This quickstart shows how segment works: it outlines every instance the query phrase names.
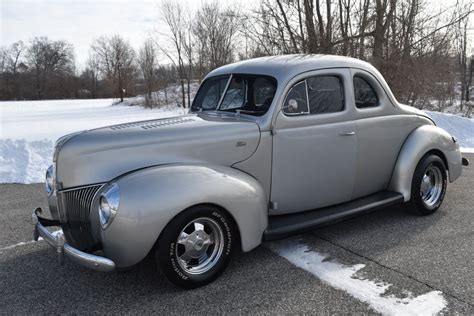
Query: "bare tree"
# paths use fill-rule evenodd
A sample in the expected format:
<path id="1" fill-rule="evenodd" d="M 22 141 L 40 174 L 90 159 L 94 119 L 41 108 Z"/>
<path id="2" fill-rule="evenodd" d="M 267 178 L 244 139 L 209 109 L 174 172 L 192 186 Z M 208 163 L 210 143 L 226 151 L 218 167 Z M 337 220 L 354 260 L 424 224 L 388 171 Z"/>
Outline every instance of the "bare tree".
<path id="1" fill-rule="evenodd" d="M 113 86 L 113 90 L 117 92 L 121 102 L 123 102 L 124 95 L 126 91 L 127 86 L 131 80 L 134 74 L 134 66 L 135 52 L 129 42 L 125 40 L 119 35 L 115 35 L 111 37 L 102 37 L 94 41 L 92 48 L 98 58 L 101 71 L 105 74 L 106 78 L 110 80 Z"/>
<path id="2" fill-rule="evenodd" d="M 437 107 L 443 107 L 450 103 L 451 95 L 447 92 L 452 82 L 454 48 L 455 38 L 462 39 L 461 32 L 455 33 L 455 26 L 460 23 L 464 23 L 472 10 L 468 5 L 460 4 L 453 6 L 447 6 L 437 12 L 431 9 L 424 0 L 262 0 L 260 8 L 251 17 L 253 23 L 249 23 L 250 27 L 244 34 L 254 43 L 250 46 L 256 48 L 252 55 L 268 55 L 285 53 L 312 53 L 339 54 L 357 57 L 369 61 L 379 69 L 387 80 L 399 99 L 412 105 L 425 106 L 436 94 L 443 93 L 443 97 Z M 467 78 L 466 59 L 459 53 L 459 59 L 465 70 L 459 72 L 463 78 Z M 443 65 L 436 69 L 443 71 L 434 71 L 432 65 Z M 463 99 L 465 99 L 467 89 L 463 89 Z"/>
<path id="3" fill-rule="evenodd" d="M 152 40 L 147 40 L 139 50 L 138 59 L 138 63 L 144 80 L 145 90 L 146 91 L 145 96 L 147 106 L 152 106 L 152 93 L 154 88 L 155 80 L 156 82 L 155 70 L 157 62 L 156 57 L 156 52 Z"/>
<path id="4" fill-rule="evenodd" d="M 99 59 L 97 55 L 94 51 L 90 51 L 88 59 L 86 60 L 86 64 L 85 75 L 89 84 L 89 88 L 91 95 L 92 98 L 96 98 L 97 96 L 96 94 L 98 86 L 99 78 L 100 64 Z"/>
<path id="5" fill-rule="evenodd" d="M 27 52 L 27 57 L 30 64 L 35 71 L 37 98 L 41 100 L 44 96 L 47 85 L 51 76 L 63 72 L 71 72 L 72 67 L 74 62 L 72 45 L 64 41 L 51 41 L 46 37 L 37 37 L 33 39 Z"/>
<path id="6" fill-rule="evenodd" d="M 6 47 L 5 46 L 1 46 L 0 49 L 0 73 L 2 73 L 6 72 L 8 56 L 8 51 Z"/>
<path id="7" fill-rule="evenodd" d="M 24 52 L 26 47 L 22 40 L 17 42 L 13 43 L 10 47 L 7 62 L 7 67 L 10 69 L 8 70 L 14 74 L 18 73 L 17 72 L 17 68 L 20 61 L 21 56 Z"/>
<path id="8" fill-rule="evenodd" d="M 169 31 L 167 37 L 172 47 L 172 53 L 159 44 L 158 41 L 154 41 L 158 44 L 158 46 L 162 51 L 178 69 L 179 79 L 181 87 L 182 97 L 182 105 L 184 109 L 186 106 L 186 96 L 184 83 L 186 72 L 184 61 L 185 48 L 184 48 L 186 36 L 187 23 L 185 19 L 185 14 L 180 2 L 174 2 L 170 0 L 162 2 L 161 10 L 164 20 L 168 27 Z"/>
<path id="9" fill-rule="evenodd" d="M 210 70 L 232 62 L 234 58 L 236 37 L 239 29 L 239 18 L 235 12 L 229 9 L 220 9 L 218 2 L 203 3 L 196 15 L 193 31 L 196 37 L 196 41 L 201 44 L 199 53 L 202 58 L 202 63 Z"/>
<path id="10" fill-rule="evenodd" d="M 468 46 L 468 38 L 467 33 L 469 22 L 469 16 L 463 20 L 459 20 L 456 31 L 458 63 L 459 73 L 459 79 L 461 87 L 460 104 L 460 110 L 463 111 L 463 106 L 465 101 L 469 101 L 470 92 L 469 89 L 469 83 L 470 79 L 469 72 L 469 60 L 467 52 Z M 458 3 L 459 9 L 462 9 L 462 4 Z M 473 4 L 469 3 L 468 8 L 470 9 Z"/>

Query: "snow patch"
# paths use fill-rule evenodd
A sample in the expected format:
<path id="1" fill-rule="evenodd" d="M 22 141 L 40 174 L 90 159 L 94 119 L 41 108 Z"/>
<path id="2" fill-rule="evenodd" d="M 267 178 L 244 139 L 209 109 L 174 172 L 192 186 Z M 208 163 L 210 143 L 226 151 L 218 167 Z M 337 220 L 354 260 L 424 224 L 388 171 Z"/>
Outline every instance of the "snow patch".
<path id="1" fill-rule="evenodd" d="M 446 307 L 447 303 L 441 291 L 432 291 L 415 297 L 411 292 L 406 292 L 406 297 L 401 298 L 385 294 L 391 285 L 384 282 L 378 282 L 366 279 L 362 279 L 357 276 L 357 272 L 364 268 L 365 264 L 345 265 L 332 260 L 327 260 L 325 256 L 313 250 L 308 246 L 295 239 L 289 239 L 281 241 L 267 244 L 270 249 L 296 266 L 309 272 L 328 284 L 338 289 L 345 291 L 355 298 L 368 304 L 376 311 L 386 315 L 433 315 L 439 313 Z"/>
<path id="2" fill-rule="evenodd" d="M 18 140 L 12 139 L 0 139 L 0 182 L 13 183 L 26 183 L 43 182 L 45 171 L 51 163 L 53 156 L 54 144 L 52 140 L 32 141 L 29 142 L 25 139 Z"/>
<path id="3" fill-rule="evenodd" d="M 456 115 L 444 113 L 428 111 L 424 111 L 435 121 L 436 125 L 444 129 L 449 133 L 457 138 L 462 152 L 474 152 L 474 119 L 463 117 Z"/>

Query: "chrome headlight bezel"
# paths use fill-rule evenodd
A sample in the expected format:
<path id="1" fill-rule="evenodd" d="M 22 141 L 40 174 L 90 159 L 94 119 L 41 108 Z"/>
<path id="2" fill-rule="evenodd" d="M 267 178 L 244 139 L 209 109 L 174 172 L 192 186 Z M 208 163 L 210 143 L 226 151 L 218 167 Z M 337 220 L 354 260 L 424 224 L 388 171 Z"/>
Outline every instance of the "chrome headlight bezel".
<path id="1" fill-rule="evenodd" d="M 100 196 L 99 201 L 99 217 L 100 223 L 103 229 L 106 229 L 110 225 L 114 218 L 119 208 L 120 202 L 120 195 L 119 186 L 115 183 L 111 184 Z"/>
<path id="2" fill-rule="evenodd" d="M 54 166 L 52 165 L 47 168 L 45 176 L 45 185 L 46 191 L 49 197 L 53 192 L 54 190 Z"/>

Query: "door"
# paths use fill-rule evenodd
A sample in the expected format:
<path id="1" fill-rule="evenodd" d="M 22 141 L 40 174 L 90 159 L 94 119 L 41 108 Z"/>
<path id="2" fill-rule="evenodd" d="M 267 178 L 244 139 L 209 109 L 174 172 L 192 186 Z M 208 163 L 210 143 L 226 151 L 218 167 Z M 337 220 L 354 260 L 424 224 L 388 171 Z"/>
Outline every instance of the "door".
<path id="1" fill-rule="evenodd" d="M 351 83 L 350 70 L 341 68 L 337 69 L 315 71 L 296 78 L 290 83 L 274 125 L 271 200 L 274 206 L 270 214 L 283 214 L 303 211 L 350 201 L 353 188 L 355 175 L 356 149 L 355 124 L 353 120 L 354 110 L 352 103 L 352 92 L 348 83 Z"/>

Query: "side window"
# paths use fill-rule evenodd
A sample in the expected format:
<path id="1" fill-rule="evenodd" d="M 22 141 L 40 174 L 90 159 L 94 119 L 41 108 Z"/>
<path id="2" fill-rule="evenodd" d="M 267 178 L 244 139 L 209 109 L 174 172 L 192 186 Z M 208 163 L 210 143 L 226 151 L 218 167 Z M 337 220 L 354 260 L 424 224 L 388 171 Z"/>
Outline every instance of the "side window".
<path id="1" fill-rule="evenodd" d="M 310 77 L 306 79 L 307 83 L 310 114 L 315 114 L 339 112 L 344 110 L 344 95 L 342 81 L 338 76 L 316 76 L 314 77 Z"/>
<path id="2" fill-rule="evenodd" d="M 292 115 L 299 114 L 307 114 L 308 112 L 307 94 L 306 85 L 306 80 L 303 80 L 292 87 L 288 93 L 286 97 L 285 101 L 283 105 L 284 109 L 283 108 L 284 113 Z"/>
<path id="3" fill-rule="evenodd" d="M 372 87 L 366 80 L 359 76 L 354 76 L 353 80 L 355 100 L 355 104 L 357 108 L 367 108 L 374 107 L 378 106 L 378 99 L 377 95 Z"/>

